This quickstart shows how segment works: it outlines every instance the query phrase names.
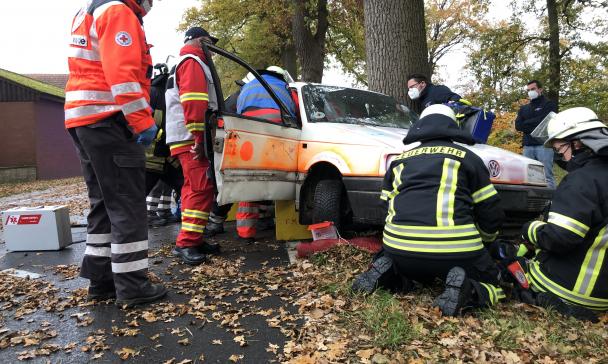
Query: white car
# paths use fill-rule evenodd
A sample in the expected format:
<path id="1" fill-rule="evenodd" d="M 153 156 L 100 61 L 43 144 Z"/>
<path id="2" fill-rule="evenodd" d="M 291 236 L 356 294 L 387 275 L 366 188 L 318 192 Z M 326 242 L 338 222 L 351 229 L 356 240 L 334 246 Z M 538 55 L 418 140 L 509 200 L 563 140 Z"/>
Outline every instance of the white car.
<path id="1" fill-rule="evenodd" d="M 298 82 L 289 85 L 297 94 L 299 110 L 296 118 L 291 117 L 266 83 L 260 80 L 283 109 L 283 123 L 279 124 L 226 111 L 222 102 L 216 115 L 218 123 L 207 123 L 219 126 L 207 133 L 215 154 L 215 176 L 218 188 L 218 200 L 220 204 L 242 201 L 295 200 L 301 225 L 324 221 L 332 221 L 338 225 L 359 224 L 383 225 L 386 212 L 379 200 L 382 179 L 390 162 L 400 154 L 416 145 L 404 145 L 402 141 L 417 116 L 389 96 L 359 89 Z M 552 189 L 547 187 L 543 165 L 539 162 L 493 146 L 477 144 L 472 146 L 463 145 L 481 157 L 486 164 L 507 214 L 507 223 L 502 232 L 508 235 L 517 234 L 523 223 L 540 215 L 552 196 Z M 213 52 L 237 62 L 260 79 L 254 69 L 235 56 L 211 45 Z M 216 94 L 223 100 L 219 79 L 213 67 Z"/>

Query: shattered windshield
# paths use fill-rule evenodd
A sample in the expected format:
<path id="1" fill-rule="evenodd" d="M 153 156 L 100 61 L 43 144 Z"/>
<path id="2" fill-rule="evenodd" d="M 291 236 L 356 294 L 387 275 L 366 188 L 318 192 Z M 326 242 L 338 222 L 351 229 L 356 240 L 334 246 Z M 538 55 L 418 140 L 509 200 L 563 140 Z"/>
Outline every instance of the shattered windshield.
<path id="1" fill-rule="evenodd" d="M 302 88 L 305 111 L 309 122 L 326 122 L 376 126 L 408 129 L 417 118 L 416 114 L 410 111 L 406 106 L 396 102 L 392 97 L 372 92 L 357 89 L 317 85 L 307 85 Z"/>

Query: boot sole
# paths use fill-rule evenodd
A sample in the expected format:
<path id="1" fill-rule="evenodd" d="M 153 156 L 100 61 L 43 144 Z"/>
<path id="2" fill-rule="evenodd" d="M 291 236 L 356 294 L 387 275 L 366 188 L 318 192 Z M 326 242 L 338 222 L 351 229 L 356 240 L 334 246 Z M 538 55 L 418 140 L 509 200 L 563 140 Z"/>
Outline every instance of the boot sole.
<path id="1" fill-rule="evenodd" d="M 136 298 L 124 300 L 116 300 L 116 305 L 122 307 L 131 308 L 135 306 L 150 303 L 158 300 L 162 298 L 167 295 L 168 291 L 165 289 L 159 293 L 152 296 Z"/>
<path id="2" fill-rule="evenodd" d="M 461 267 L 455 267 L 450 270 L 446 278 L 446 288 L 443 293 L 438 296 L 433 305 L 440 308 L 444 316 L 455 316 L 460 307 L 460 293 L 466 279 L 466 272 Z"/>
<path id="3" fill-rule="evenodd" d="M 192 260 L 187 258 L 181 253 L 173 249 L 172 252 L 172 254 L 176 257 L 180 258 L 181 261 L 186 264 L 196 266 L 194 265 L 199 265 L 205 262 L 208 259 L 204 258 L 201 260 Z"/>
<path id="4" fill-rule="evenodd" d="M 370 294 L 377 288 L 378 282 L 381 276 L 387 272 L 392 266 L 392 261 L 387 257 L 381 257 L 372 263 L 372 268 L 366 272 L 363 273 L 356 278 L 352 286 L 352 290 L 362 292 L 366 294 Z"/>

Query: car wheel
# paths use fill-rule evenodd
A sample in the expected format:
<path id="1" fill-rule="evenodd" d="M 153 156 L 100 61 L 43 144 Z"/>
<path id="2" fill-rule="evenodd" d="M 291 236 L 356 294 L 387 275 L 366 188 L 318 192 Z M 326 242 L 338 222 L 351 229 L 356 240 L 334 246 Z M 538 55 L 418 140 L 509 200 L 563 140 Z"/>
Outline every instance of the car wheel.
<path id="1" fill-rule="evenodd" d="M 342 227 L 342 215 L 344 210 L 343 189 L 343 183 L 339 180 L 320 180 L 315 187 L 312 216 L 313 223 L 317 223 L 327 221 L 332 221 L 338 230 Z"/>

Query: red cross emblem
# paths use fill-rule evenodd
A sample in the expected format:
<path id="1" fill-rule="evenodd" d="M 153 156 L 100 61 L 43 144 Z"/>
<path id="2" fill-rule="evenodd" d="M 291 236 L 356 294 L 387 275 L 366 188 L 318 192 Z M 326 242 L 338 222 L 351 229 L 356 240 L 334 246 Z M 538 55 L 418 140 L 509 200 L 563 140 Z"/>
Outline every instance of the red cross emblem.
<path id="1" fill-rule="evenodd" d="M 123 31 L 116 33 L 115 39 L 116 43 L 121 46 L 126 47 L 131 45 L 132 43 L 132 39 L 129 33 L 124 31 Z"/>

